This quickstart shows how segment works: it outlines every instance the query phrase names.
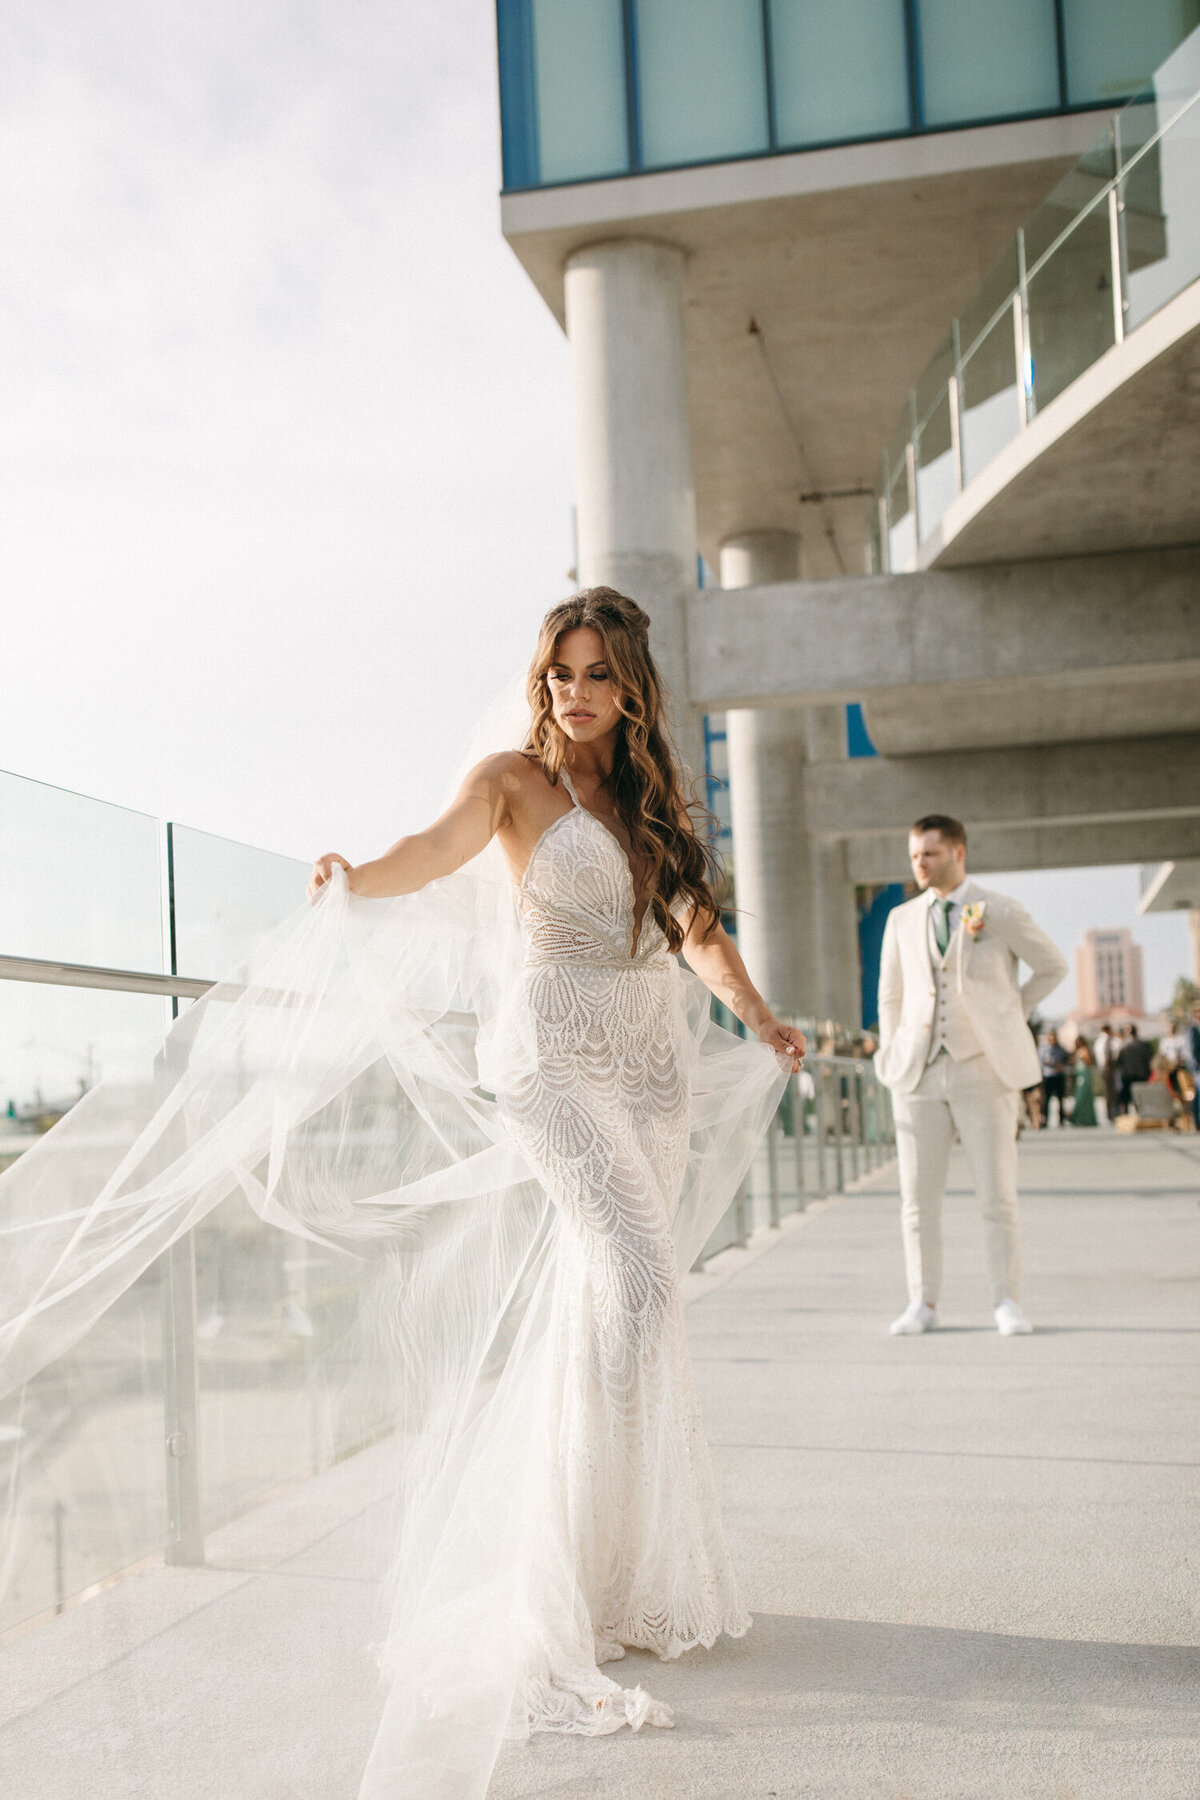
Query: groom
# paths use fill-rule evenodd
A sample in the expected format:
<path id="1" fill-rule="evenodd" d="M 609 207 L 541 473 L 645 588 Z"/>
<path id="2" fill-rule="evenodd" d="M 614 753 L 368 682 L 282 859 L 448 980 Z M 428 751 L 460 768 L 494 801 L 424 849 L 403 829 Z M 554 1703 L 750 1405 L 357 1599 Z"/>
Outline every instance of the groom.
<path id="1" fill-rule="evenodd" d="M 910 1303 L 890 1329 L 895 1334 L 919 1334 L 935 1327 L 942 1268 L 941 1209 L 955 1128 L 965 1151 L 984 1216 L 987 1268 L 996 1325 L 1004 1336 L 1033 1330 L 1020 1307 L 1016 1137 L 1019 1091 L 1040 1081 L 1039 1057 L 1026 1021 L 1036 1006 L 1067 974 L 1066 960 L 1015 899 L 980 888 L 966 878 L 966 832 L 961 822 L 933 813 L 916 821 L 909 834 L 909 857 L 921 894 L 889 913 L 883 940 L 879 989 L 880 1046 L 874 1062 L 879 1078 L 893 1091 L 901 1194 L 901 1219 Z M 1019 960 L 1032 970 L 1024 984 L 1018 984 Z"/>

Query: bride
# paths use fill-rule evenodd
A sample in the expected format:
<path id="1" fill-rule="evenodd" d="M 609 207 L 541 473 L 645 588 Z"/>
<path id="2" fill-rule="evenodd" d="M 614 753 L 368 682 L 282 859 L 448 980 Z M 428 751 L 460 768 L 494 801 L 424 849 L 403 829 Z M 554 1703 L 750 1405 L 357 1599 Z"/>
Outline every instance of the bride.
<path id="1" fill-rule="evenodd" d="M 309 908 L 248 968 L 185 1014 L 153 1063 L 105 1103 L 103 1084 L 0 1181 L 0 1223 L 21 1248 L 1 1289 L 0 1338 L 11 1381 L 21 1381 L 80 1336 L 161 1251 L 235 1188 L 271 1223 L 365 1257 L 374 1287 L 338 1364 L 387 1374 L 389 1437 L 396 1451 L 383 1715 L 361 1788 L 363 1800 L 479 1800 L 505 1738 L 545 1731 L 595 1734 L 674 1722 L 666 1706 L 601 1672 L 633 1647 L 668 1659 L 748 1628 L 727 1556 L 686 1346 L 678 1285 L 738 1187 L 805 1039 L 770 1013 L 719 921 L 711 851 L 693 822 L 667 734 L 645 613 L 614 590 L 598 587 L 553 608 L 544 621 L 527 682 L 529 714 L 518 744 L 479 761 L 440 820 L 368 863 L 325 854 L 312 869 Z M 749 1043 L 710 1020 L 710 990 L 747 1026 Z"/>

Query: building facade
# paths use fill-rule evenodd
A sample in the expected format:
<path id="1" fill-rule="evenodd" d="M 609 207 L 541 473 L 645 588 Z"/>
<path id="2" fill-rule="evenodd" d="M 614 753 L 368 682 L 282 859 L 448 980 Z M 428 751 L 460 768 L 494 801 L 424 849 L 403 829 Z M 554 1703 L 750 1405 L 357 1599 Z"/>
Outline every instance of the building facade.
<path id="1" fill-rule="evenodd" d="M 1190 475 L 1200 450 L 1200 213 L 1194 176 L 1200 61 L 1200 0 L 606 0 L 497 0 L 506 239 L 570 340 L 580 585 L 617 585 L 648 608 L 658 659 L 677 698 L 676 736 L 697 776 L 727 768 L 739 942 L 757 983 L 782 1012 L 858 1024 L 874 1016 L 870 958 L 884 908 L 903 891 L 907 823 L 934 809 L 965 818 L 976 872 L 1200 855 L 1200 490 Z M 1119 782 L 1096 744 L 1121 740 Z"/>
<path id="2" fill-rule="evenodd" d="M 1127 1015 L 1142 1016 L 1145 1010 L 1143 980 L 1142 951 L 1127 928 L 1088 931 L 1076 949 L 1077 1011 L 1083 1018 L 1096 1018 L 1116 1009 Z"/>

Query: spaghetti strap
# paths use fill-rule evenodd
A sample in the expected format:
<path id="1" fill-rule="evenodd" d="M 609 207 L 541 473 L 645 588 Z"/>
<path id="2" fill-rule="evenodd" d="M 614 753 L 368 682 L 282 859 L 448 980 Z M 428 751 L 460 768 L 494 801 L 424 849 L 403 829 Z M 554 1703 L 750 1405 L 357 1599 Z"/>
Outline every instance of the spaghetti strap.
<path id="1" fill-rule="evenodd" d="M 574 807 L 584 810 L 567 769 L 565 763 L 560 770 L 560 777 L 567 793 L 572 802 Z"/>

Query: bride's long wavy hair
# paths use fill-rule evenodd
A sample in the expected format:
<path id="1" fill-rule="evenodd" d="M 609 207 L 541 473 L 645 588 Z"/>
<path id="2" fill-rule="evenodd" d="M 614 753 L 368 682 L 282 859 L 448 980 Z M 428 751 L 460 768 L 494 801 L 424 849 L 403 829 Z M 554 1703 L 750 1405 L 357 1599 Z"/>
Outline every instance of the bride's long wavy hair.
<path id="1" fill-rule="evenodd" d="M 649 617 L 635 602 L 607 586 L 586 589 L 550 610 L 543 621 L 526 684 L 532 719 L 524 750 L 538 758 L 549 781 L 556 784 L 565 759 L 567 739 L 554 718 L 548 674 L 561 636 L 580 627 L 593 629 L 600 635 L 616 701 L 624 720 L 617 739 L 611 784 L 616 810 L 628 832 L 636 863 L 647 872 L 651 907 L 672 952 L 681 948 L 684 932 L 672 909 L 681 901 L 693 909 L 707 937 L 720 921 L 720 908 L 714 891 L 721 876 L 709 838 L 710 814 L 686 795 L 684 776 L 666 733 L 664 688 L 649 647 Z"/>

